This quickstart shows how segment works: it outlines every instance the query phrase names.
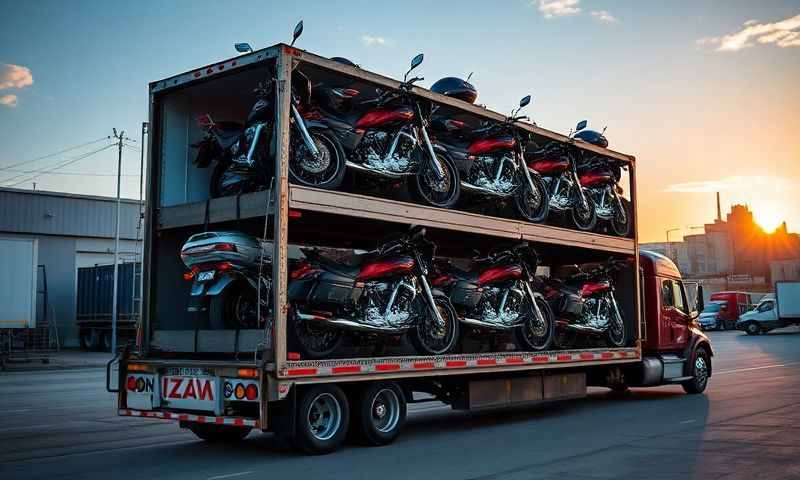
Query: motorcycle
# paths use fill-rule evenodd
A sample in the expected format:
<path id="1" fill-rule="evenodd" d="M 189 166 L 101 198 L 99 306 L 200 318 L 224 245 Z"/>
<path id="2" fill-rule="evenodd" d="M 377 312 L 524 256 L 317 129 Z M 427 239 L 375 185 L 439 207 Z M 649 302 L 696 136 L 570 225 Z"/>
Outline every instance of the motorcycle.
<path id="1" fill-rule="evenodd" d="M 397 180 L 414 177 L 409 183 L 411 193 L 417 201 L 441 208 L 450 208 L 456 204 L 460 194 L 458 169 L 446 150 L 429 139 L 427 128 L 432 106 L 413 95 L 412 90 L 414 83 L 424 79 L 419 77 L 408 78 L 409 74 L 422 63 L 424 57 L 420 53 L 412 61 L 399 90 L 382 92 L 376 99 L 360 102 L 358 106 L 375 105 L 363 114 L 349 110 L 340 110 L 325 103 L 319 103 L 317 111 L 307 111 L 307 118 L 317 118 L 333 131 L 347 154 L 347 167 L 379 180 Z M 332 95 L 344 96 L 352 104 L 352 97 L 358 94 L 358 90 L 338 88 Z"/>
<path id="2" fill-rule="evenodd" d="M 614 234 L 621 237 L 629 236 L 632 220 L 632 215 L 629 202 L 620 196 L 623 191 L 619 183 L 624 165 L 599 156 L 594 156 L 579 163 L 578 171 L 581 186 L 587 188 L 595 204 L 597 217 L 609 224 Z M 583 120 L 578 125 L 577 133 L 573 137 L 604 148 L 608 146 L 608 141 L 604 135 L 605 127 L 602 132 L 584 129 L 586 124 Z"/>
<path id="3" fill-rule="evenodd" d="M 531 153 L 527 166 L 541 175 L 546 185 L 549 196 L 549 203 L 550 213 L 562 215 L 569 212 L 573 225 L 581 231 L 593 231 L 597 222 L 597 214 L 594 199 L 587 187 L 582 186 L 579 178 L 575 159 L 576 153 L 573 144 L 575 139 L 571 131 L 569 136 L 570 142 L 566 143 L 554 141 Z M 576 133 L 585 128 L 585 121 L 579 124 Z"/>
<path id="4" fill-rule="evenodd" d="M 274 173 L 274 153 L 271 146 L 274 133 L 275 103 L 275 77 L 261 84 L 255 89 L 256 99 L 244 125 L 233 122 L 214 122 L 209 114 L 198 116 L 198 126 L 204 131 L 204 138 L 192 146 L 199 150 L 194 162 L 201 169 L 215 163 L 210 182 L 210 194 L 212 198 L 256 191 L 266 187 Z M 311 87 L 309 79 L 299 70 L 293 70 L 291 80 L 290 123 L 294 128 L 290 137 L 289 156 L 289 176 L 292 182 L 317 188 L 336 189 L 341 185 L 345 172 L 344 153 L 338 141 L 324 124 L 304 119 L 300 112 L 310 107 Z M 292 46 L 303 30 L 302 20 L 295 28 Z M 241 52 L 253 51 L 249 44 L 236 44 L 236 49 Z"/>
<path id="5" fill-rule="evenodd" d="M 610 347 L 625 347 L 627 340 L 627 333 L 625 321 L 615 296 L 613 273 L 627 266 L 628 262 L 611 259 L 586 273 L 575 265 L 577 272 L 564 279 L 538 277 L 536 281 L 541 283 L 544 294 L 557 318 L 555 344 L 560 348 L 573 348 L 578 333 L 597 338 L 603 338 Z"/>
<path id="6" fill-rule="evenodd" d="M 243 233 L 242 232 L 208 232 L 192 235 L 182 246 L 180 255 L 183 262 L 189 270 L 182 276 L 186 281 L 192 281 L 191 292 L 192 302 L 188 308 L 189 312 L 208 312 L 209 325 L 211 329 L 248 329 L 263 328 L 272 315 L 271 276 L 272 263 L 264 251 L 264 247 L 258 239 Z"/>
<path id="7" fill-rule="evenodd" d="M 435 124 L 437 132 L 443 133 L 454 142 L 467 140 L 467 149 L 447 145 L 448 149 L 457 160 L 462 175 L 461 188 L 465 191 L 486 199 L 504 199 L 513 197 L 517 215 L 530 222 L 542 222 L 548 217 L 549 199 L 546 185 L 540 175 L 525 167 L 525 146 L 530 136 L 514 127 L 515 122 L 529 117 L 515 115 L 524 107 L 530 103 L 530 95 L 521 100 L 518 108 L 504 122 L 469 131 L 464 122 L 440 117 Z"/>
<path id="8" fill-rule="evenodd" d="M 306 258 L 292 269 L 288 291 L 291 313 L 288 329 L 292 346 L 299 349 L 308 359 L 329 358 L 341 345 L 346 334 L 388 336 L 406 335 L 420 355 L 439 355 L 451 352 L 458 341 L 458 322 L 455 310 L 445 294 L 431 287 L 428 280 L 428 269 L 435 255 L 435 245 L 426 239 L 424 229 L 414 228 L 409 232 L 386 239 L 376 250 L 359 255 L 350 264 L 326 258 L 317 249 L 301 249 Z"/>
<path id="9" fill-rule="evenodd" d="M 469 270 L 460 269 L 448 261 L 437 262 L 438 273 L 433 282 L 435 286 L 442 286 L 448 294 L 458 314 L 463 327 L 498 333 L 514 331 L 519 347 L 531 351 L 542 351 L 550 348 L 555 333 L 553 312 L 543 295 L 531 288 L 538 262 L 536 252 L 525 242 L 510 248 L 499 248 L 485 257 L 473 259 L 473 268 Z"/>

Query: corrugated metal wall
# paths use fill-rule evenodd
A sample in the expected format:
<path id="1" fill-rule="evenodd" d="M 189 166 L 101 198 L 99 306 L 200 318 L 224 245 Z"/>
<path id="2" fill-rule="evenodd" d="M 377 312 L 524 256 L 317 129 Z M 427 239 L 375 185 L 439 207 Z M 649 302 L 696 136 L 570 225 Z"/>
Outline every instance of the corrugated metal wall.
<path id="1" fill-rule="evenodd" d="M 70 196 L 72 195 L 11 189 L 0 189 L 0 232 L 110 238 L 114 236 L 116 203 L 114 198 Z M 120 238 L 135 239 L 139 214 L 139 203 L 134 201 L 122 200 L 120 212 Z"/>

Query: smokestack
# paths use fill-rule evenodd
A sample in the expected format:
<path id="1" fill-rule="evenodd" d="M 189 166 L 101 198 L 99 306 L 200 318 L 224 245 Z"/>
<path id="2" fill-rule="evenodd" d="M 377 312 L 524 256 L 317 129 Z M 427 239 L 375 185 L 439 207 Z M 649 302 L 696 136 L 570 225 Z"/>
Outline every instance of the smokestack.
<path id="1" fill-rule="evenodd" d="M 721 213 L 720 196 L 720 192 L 716 192 L 716 198 L 717 216 L 717 220 L 722 222 Z"/>

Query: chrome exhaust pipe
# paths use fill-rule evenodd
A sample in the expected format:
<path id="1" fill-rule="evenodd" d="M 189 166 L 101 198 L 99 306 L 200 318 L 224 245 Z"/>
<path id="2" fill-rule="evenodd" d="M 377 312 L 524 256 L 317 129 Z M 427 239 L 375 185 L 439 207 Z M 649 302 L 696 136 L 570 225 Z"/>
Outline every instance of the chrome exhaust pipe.
<path id="1" fill-rule="evenodd" d="M 500 330 L 507 331 L 519 327 L 522 323 L 510 324 L 499 324 L 488 322 L 481 320 L 464 317 L 459 320 L 464 324 L 470 326 L 496 330 Z"/>
<path id="2" fill-rule="evenodd" d="M 462 189 L 466 191 L 497 197 L 504 198 L 512 196 L 515 194 L 515 189 L 507 193 L 503 193 L 483 187 L 480 187 L 470 183 L 461 180 L 460 184 Z"/>
<path id="3" fill-rule="evenodd" d="M 347 330 L 368 333 L 395 334 L 402 334 L 411 328 L 411 326 L 399 327 L 394 327 L 386 325 L 374 325 L 362 323 L 353 320 L 329 317 L 318 315 L 297 312 L 296 315 L 297 320 L 306 321 L 313 321 L 340 328 Z"/>
<path id="4" fill-rule="evenodd" d="M 564 329 L 587 334 L 601 335 L 605 334 L 606 330 L 588 326 L 583 325 L 571 324 L 561 324 L 558 326 Z"/>
<path id="5" fill-rule="evenodd" d="M 346 166 L 355 170 L 369 174 L 374 175 L 395 179 L 401 178 L 407 176 L 413 175 L 417 172 L 406 172 L 402 173 L 392 172 L 384 170 L 379 170 L 370 168 L 360 163 L 356 163 L 349 160 L 346 162 Z"/>

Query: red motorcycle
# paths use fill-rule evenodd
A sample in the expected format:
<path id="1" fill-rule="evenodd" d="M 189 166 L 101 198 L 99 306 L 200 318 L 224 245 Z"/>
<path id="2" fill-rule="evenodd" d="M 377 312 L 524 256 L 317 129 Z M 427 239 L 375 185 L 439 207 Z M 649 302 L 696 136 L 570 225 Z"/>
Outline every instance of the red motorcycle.
<path id="1" fill-rule="evenodd" d="M 313 359 L 330 357 L 341 345 L 346 333 L 362 337 L 384 337 L 408 334 L 410 342 L 421 355 L 439 355 L 451 352 L 456 345 L 458 337 L 458 319 L 450 301 L 445 294 L 432 288 L 428 280 L 428 266 L 432 264 L 436 246 L 426 239 L 424 229 L 414 228 L 408 233 L 395 236 L 384 241 L 376 250 L 357 256 L 349 262 L 327 258 L 315 249 L 302 249 L 305 259 L 291 270 L 288 296 L 292 312 L 289 328 L 291 343 L 307 357 Z"/>

